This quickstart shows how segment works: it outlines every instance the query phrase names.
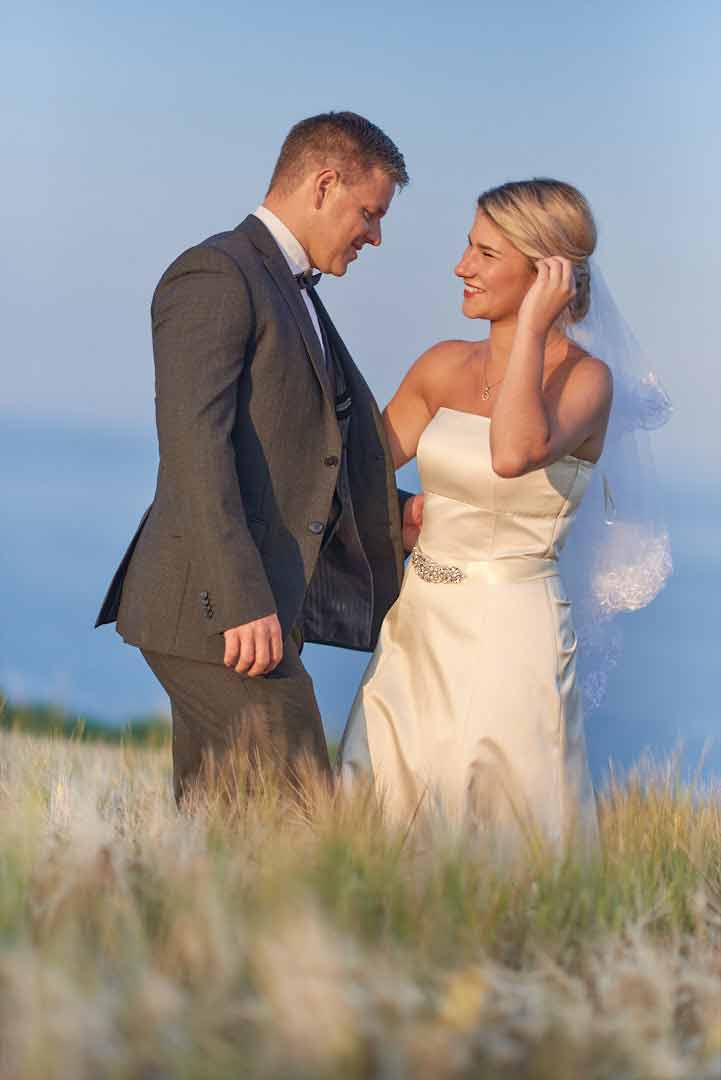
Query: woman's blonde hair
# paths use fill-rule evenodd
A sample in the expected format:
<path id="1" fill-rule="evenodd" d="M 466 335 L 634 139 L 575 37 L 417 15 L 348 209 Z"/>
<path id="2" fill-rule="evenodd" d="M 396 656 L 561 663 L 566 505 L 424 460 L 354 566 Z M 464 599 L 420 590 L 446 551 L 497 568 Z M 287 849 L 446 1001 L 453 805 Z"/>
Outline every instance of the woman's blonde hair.
<path id="1" fill-rule="evenodd" d="M 569 259 L 575 265 L 576 295 L 569 305 L 567 321 L 576 322 L 584 318 L 590 308 L 590 271 L 588 260 L 596 247 L 597 231 L 590 207 L 584 196 L 572 185 L 552 179 L 534 179 L 525 181 L 508 182 L 483 193 L 478 197 L 478 209 L 487 215 L 514 246 L 531 260 L 558 255 Z"/>

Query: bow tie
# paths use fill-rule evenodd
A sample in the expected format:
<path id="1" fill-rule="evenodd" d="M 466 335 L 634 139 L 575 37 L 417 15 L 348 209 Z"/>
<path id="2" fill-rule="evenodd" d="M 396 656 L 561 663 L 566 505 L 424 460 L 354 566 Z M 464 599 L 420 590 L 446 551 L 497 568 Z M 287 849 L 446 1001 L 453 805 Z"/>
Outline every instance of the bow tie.
<path id="1" fill-rule="evenodd" d="M 295 276 L 298 285 L 301 290 L 305 289 L 308 290 L 314 288 L 321 278 L 322 274 L 318 272 L 314 273 L 311 268 L 296 275 Z"/>

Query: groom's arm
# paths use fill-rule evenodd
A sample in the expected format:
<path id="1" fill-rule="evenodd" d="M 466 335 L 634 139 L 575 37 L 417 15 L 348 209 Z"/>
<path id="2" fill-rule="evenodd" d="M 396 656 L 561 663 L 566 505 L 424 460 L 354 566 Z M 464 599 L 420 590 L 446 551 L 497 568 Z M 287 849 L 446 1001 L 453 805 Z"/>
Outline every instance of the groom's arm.
<path id="1" fill-rule="evenodd" d="M 171 488 L 177 493 L 180 529 L 187 537 L 194 558 L 207 576 L 207 591 L 211 596 L 216 615 L 207 628 L 210 635 L 275 614 L 276 604 L 257 548 L 248 527 L 240 490 L 232 434 L 236 418 L 238 384 L 254 334 L 254 314 L 248 286 L 237 267 L 222 252 L 199 246 L 181 255 L 164 274 L 155 292 L 152 309 L 153 339 L 156 373 L 156 409 L 161 466 L 171 474 Z"/>

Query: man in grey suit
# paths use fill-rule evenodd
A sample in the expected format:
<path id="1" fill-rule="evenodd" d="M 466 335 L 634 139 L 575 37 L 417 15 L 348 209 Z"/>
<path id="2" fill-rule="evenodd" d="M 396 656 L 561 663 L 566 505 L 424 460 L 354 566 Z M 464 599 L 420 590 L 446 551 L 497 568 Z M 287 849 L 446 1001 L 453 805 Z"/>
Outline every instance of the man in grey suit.
<path id="1" fill-rule="evenodd" d="M 240 754 L 252 765 L 271 762 L 292 778 L 308 756 L 324 774 L 330 770 L 327 749 L 311 681 L 299 658 L 303 639 L 371 651 L 384 616 L 398 595 L 404 554 L 417 536 L 421 501 L 398 494 L 381 416 L 372 396 L 316 293 L 316 270 L 341 277 L 366 244 L 381 244 L 381 223 L 395 192 L 409 181 L 401 152 L 379 128 L 352 112 L 322 114 L 294 125 L 284 143 L 264 203 L 234 230 L 216 235 L 187 250 L 166 269 L 155 291 L 151 310 L 156 378 L 156 413 L 160 459 L 155 495 L 110 585 L 96 625 L 115 621 L 125 641 L 138 647 L 169 695 L 172 707 L 174 787 L 178 803 L 211 762 L 218 766 Z"/>

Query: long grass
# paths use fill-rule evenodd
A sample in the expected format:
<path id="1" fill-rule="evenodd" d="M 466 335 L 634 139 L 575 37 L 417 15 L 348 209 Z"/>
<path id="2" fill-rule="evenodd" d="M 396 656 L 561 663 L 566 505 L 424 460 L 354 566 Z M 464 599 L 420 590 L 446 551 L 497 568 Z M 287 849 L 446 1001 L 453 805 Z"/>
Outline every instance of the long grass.
<path id="1" fill-rule="evenodd" d="M 481 842 L 391 831 L 366 793 L 343 801 L 310 782 L 303 797 L 289 801 L 270 779 L 250 799 L 228 804 L 218 789 L 181 814 L 171 799 L 168 748 L 118 747 L 0 732 L 0 1080 L 215 1078 L 502 1078 L 506 1080 L 595 1080 L 717 1078 L 721 1073 L 721 802 L 718 790 L 682 786 L 672 761 L 662 768 L 646 762 L 622 780 L 615 779 L 600 799 L 602 855 L 594 861 L 528 859 L 503 868 L 489 858 Z"/>

